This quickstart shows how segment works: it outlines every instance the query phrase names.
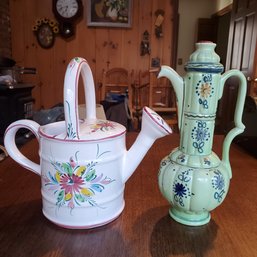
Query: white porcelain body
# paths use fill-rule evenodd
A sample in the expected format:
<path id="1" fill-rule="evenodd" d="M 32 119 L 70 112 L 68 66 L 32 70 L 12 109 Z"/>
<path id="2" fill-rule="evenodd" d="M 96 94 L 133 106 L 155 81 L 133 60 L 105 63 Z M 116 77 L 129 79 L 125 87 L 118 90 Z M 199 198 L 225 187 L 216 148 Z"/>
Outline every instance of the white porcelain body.
<path id="1" fill-rule="evenodd" d="M 155 140 L 172 132 L 170 128 L 159 115 L 147 107 L 143 109 L 142 129 L 135 142 L 127 152 L 125 142 L 126 127 L 114 122 L 96 119 L 94 85 L 91 71 L 86 61 L 81 58 L 75 58 L 69 64 L 66 72 L 64 90 L 65 121 L 57 122 L 41 126 L 32 120 L 22 120 L 12 123 L 6 130 L 4 141 L 7 151 L 14 160 L 24 167 L 41 176 L 41 189 L 44 215 L 54 223 L 67 228 L 90 228 L 103 225 L 112 221 L 121 213 L 124 207 L 124 191 L 125 183 L 135 170 Z M 39 148 L 40 164 L 36 164 L 28 159 L 20 152 L 15 143 L 15 133 L 23 127 L 33 132 L 39 142 Z M 80 121 L 78 115 L 77 94 L 78 80 L 81 71 L 86 95 L 86 119 Z"/>
<path id="2" fill-rule="evenodd" d="M 124 196 L 123 198 L 125 183 L 122 177 L 122 172 L 126 148 L 125 147 L 125 134 L 98 142 L 77 142 L 69 141 L 61 142 L 58 140 L 46 138 L 40 134 L 40 150 L 39 154 L 41 158 L 41 179 L 42 185 L 41 189 L 43 202 L 43 214 L 50 220 L 59 225 L 72 228 L 88 228 L 103 225 L 115 219 L 122 211 L 124 207 Z M 71 165 L 72 169 L 72 177 L 64 169 L 62 175 L 58 175 L 58 163 L 63 164 Z M 72 187 L 72 183 L 74 183 L 72 193 L 69 193 L 68 187 Z M 76 186 L 76 181 L 71 182 L 73 176 L 78 180 Z M 85 168 L 84 175 L 80 172 Z M 62 198 L 61 202 L 59 198 Z"/>

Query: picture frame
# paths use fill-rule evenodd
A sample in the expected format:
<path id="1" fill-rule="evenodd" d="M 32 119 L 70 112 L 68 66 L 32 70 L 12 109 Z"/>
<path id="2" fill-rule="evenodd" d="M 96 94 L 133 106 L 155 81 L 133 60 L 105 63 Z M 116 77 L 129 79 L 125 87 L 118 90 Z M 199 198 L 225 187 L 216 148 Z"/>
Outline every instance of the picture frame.
<path id="1" fill-rule="evenodd" d="M 111 27 L 130 28 L 132 25 L 132 0 L 86 0 L 86 8 L 87 24 L 88 26 L 105 27 Z"/>
<path id="2" fill-rule="evenodd" d="M 47 48 L 51 48 L 54 44 L 55 38 L 54 33 L 51 26 L 50 25 L 46 23 L 41 25 L 36 33 L 37 39 L 38 42 L 41 47 L 47 49 Z"/>

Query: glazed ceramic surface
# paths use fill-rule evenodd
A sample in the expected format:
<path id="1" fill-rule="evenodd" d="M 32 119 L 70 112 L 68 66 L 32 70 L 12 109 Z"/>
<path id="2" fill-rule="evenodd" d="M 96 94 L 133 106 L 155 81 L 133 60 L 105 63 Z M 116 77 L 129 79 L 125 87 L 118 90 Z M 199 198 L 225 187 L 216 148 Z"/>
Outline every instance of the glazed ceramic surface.
<path id="1" fill-rule="evenodd" d="M 51 221 L 61 226 L 69 228 L 89 228 L 103 225 L 115 219 L 122 211 L 124 207 L 124 191 L 125 183 L 134 171 L 155 140 L 172 132 L 170 128 L 158 114 L 145 106 L 143 113 L 142 129 L 132 147 L 127 152 L 125 144 L 125 127 L 115 122 L 96 119 L 95 96 L 93 77 L 88 63 L 82 58 L 74 58 L 68 66 L 65 77 L 64 90 L 65 121 L 58 122 L 42 126 L 33 121 L 27 120 L 21 120 L 13 123 L 7 128 L 5 136 L 5 146 L 10 156 L 24 167 L 41 176 L 43 207 L 43 213 Z M 27 128 L 35 134 L 39 142 L 40 165 L 28 160 L 17 148 L 14 140 L 16 132 L 21 128 Z M 86 119 L 79 121 L 77 100 L 78 88 L 78 80 L 81 73 L 83 79 L 86 102 Z"/>
<path id="2" fill-rule="evenodd" d="M 167 77 L 173 85 L 177 98 L 178 114 L 180 134 L 180 146 L 172 151 L 169 155 L 162 160 L 159 172 L 159 186 L 162 193 L 172 205 L 170 212 L 171 217 L 183 224 L 196 226 L 208 223 L 210 219 L 210 211 L 220 205 L 225 198 L 229 188 L 230 179 L 232 175 L 229 160 L 229 151 L 230 145 L 234 137 L 243 132 L 244 126 L 241 121 L 246 93 L 246 80 L 244 76 L 240 71 L 234 70 L 226 72 L 222 75 L 223 70 L 223 66 L 219 63 L 220 59 L 214 50 L 216 44 L 209 42 L 196 43 L 196 50 L 190 57 L 190 61 L 186 64 L 185 69 L 188 73 L 182 79 L 174 70 L 167 66 L 162 66 L 159 77 Z M 222 161 L 212 150 L 217 104 L 222 95 L 225 81 L 232 76 L 236 76 L 240 82 L 236 107 L 235 112 L 235 127 L 226 135 L 223 145 Z"/>

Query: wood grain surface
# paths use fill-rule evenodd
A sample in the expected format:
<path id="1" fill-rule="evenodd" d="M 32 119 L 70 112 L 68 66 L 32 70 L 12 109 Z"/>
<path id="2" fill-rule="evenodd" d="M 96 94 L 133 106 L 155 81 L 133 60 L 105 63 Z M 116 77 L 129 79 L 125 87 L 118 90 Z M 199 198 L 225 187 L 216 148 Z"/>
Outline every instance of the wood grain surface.
<path id="1" fill-rule="evenodd" d="M 178 134 L 174 134 L 157 141 L 150 150 L 126 185 L 125 192 L 125 208 L 123 212 L 116 220 L 109 224 L 95 229 L 85 230 L 70 230 L 58 227 L 47 220 L 43 215 L 41 211 L 40 177 L 24 169 L 9 158 L 0 163 L 0 256 L 11 257 L 60 257 L 79 256 L 143 257 L 194 256 L 198 257 L 203 256 L 211 257 L 230 256 L 250 257 L 257 256 L 257 195 L 256 191 L 257 169 L 257 160 L 236 146 L 232 145 L 230 155 L 233 174 L 229 193 L 222 205 L 213 211 L 211 220 L 209 224 L 197 227 L 184 226 L 172 220 L 168 214 L 169 205 L 160 193 L 157 181 L 158 169 L 161 159 L 180 143 Z M 38 145 L 34 138 L 22 148 L 22 152 L 32 160 L 38 161 L 37 151 Z M 219 136 L 214 139 L 214 150 L 220 157 L 223 137 Z M 128 147 L 133 143 L 138 133 L 128 133 L 127 138 Z"/>

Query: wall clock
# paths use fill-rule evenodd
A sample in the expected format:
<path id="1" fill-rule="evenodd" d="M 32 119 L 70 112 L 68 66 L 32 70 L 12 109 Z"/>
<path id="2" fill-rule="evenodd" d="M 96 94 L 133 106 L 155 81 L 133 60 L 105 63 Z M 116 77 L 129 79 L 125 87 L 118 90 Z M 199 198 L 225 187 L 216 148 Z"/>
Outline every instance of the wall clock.
<path id="1" fill-rule="evenodd" d="M 60 33 L 64 38 L 67 38 L 73 36 L 75 32 L 74 25 L 76 20 L 82 16 L 83 11 L 83 7 L 82 0 L 53 0 L 53 12 L 55 16 L 59 23 Z"/>

